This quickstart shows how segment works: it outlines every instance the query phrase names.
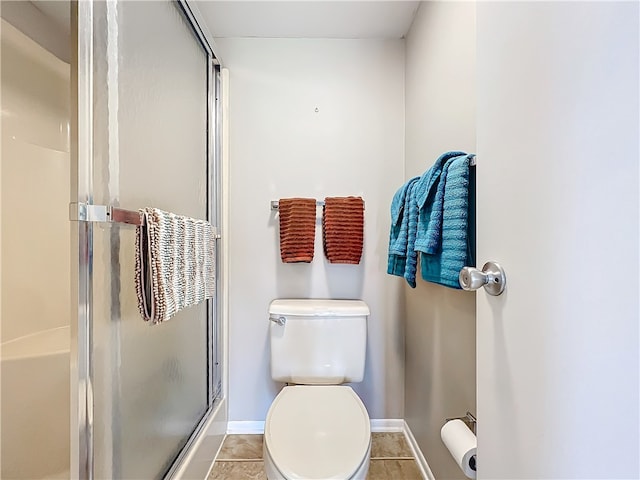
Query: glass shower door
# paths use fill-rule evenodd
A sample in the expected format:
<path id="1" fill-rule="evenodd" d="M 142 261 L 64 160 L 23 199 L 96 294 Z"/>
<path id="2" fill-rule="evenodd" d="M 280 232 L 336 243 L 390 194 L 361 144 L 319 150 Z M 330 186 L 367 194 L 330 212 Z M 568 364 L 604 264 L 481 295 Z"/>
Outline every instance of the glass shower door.
<path id="1" fill-rule="evenodd" d="M 211 199 L 215 174 L 212 128 L 215 113 L 212 93 L 215 71 L 210 52 L 190 20 L 186 4 L 167 1 L 136 2 L 111 1 L 107 2 L 78 2 L 78 45 L 80 54 L 78 82 L 79 172 L 79 202 L 114 206 L 128 210 L 151 207 L 215 222 L 217 215 Z M 85 306 L 86 322 L 78 325 L 79 410 L 81 419 L 80 460 L 90 478 L 149 479 L 165 476 L 212 404 L 215 395 L 213 346 L 214 300 L 181 311 L 169 321 L 152 327 L 143 321 L 138 311 L 134 280 L 135 256 L 135 227 L 115 222 L 87 224 L 79 227 L 80 257 L 88 264 L 79 270 L 80 304 Z M 83 90 L 89 105 L 85 111 L 82 104 Z M 83 62 L 91 64 L 82 74 Z M 88 285 L 83 293 L 83 275 Z M 83 129 L 83 120 L 92 125 Z"/>

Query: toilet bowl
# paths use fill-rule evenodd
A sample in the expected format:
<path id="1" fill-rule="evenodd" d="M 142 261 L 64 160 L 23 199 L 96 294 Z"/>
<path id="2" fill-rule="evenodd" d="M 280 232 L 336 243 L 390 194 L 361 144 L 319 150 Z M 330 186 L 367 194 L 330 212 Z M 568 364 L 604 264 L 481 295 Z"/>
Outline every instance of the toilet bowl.
<path id="1" fill-rule="evenodd" d="M 271 366 L 271 378 L 276 381 L 289 384 L 275 398 L 268 412 L 265 422 L 263 456 L 268 480 L 328 480 L 365 479 L 368 471 L 371 443 L 370 420 L 363 402 L 348 384 L 361 382 L 364 377 L 367 329 L 369 307 L 362 300 L 310 299 L 275 299 L 269 306 Z"/>
<path id="2" fill-rule="evenodd" d="M 368 472 L 371 444 L 370 420 L 365 406 L 351 387 L 342 385 L 299 385 L 284 387 L 274 400 L 267 414 L 263 447 L 265 469 L 269 480 L 292 479 L 318 480 L 339 479 L 365 479 Z"/>

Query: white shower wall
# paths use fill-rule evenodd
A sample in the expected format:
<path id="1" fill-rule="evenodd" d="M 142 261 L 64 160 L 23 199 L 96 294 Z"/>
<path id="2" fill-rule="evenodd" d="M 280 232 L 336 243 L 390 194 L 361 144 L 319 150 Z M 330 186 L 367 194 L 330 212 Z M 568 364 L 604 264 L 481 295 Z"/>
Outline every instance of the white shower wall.
<path id="1" fill-rule="evenodd" d="M 69 176 L 69 125 L 70 67 L 3 19 L 1 23 L 1 62 L 2 128 L 0 209 L 1 229 L 1 284 L 0 332 L 1 344 L 0 372 L 2 396 L 0 415 L 2 419 L 1 451 L 2 463 L 0 478 L 24 479 L 69 477 L 69 398 L 70 236 L 68 218 Z"/>
<path id="2" fill-rule="evenodd" d="M 403 418 L 404 334 L 401 329 L 399 281 L 385 274 L 389 223 L 389 205 L 394 192 L 404 180 L 404 48 L 402 40 L 273 39 L 217 39 L 220 55 L 230 72 L 230 203 L 232 207 L 229 228 L 229 416 L 231 421 L 264 421 L 268 407 L 282 386 L 270 379 L 267 308 L 271 299 L 288 297 L 361 298 L 371 306 L 365 381 L 354 386 L 368 408 L 371 418 Z M 279 257 L 278 218 L 270 209 L 269 201 L 297 195 L 323 200 L 325 196 L 361 195 L 366 202 L 364 255 L 360 265 L 330 265 L 323 257 L 319 208 L 314 259 L 311 264 L 283 264 Z"/>
<path id="3" fill-rule="evenodd" d="M 4 20 L 2 24 L 2 239 L 2 343 L 46 329 L 69 325 L 69 276 L 70 272 L 68 214 L 69 174 L 69 65 L 58 59 Z"/>

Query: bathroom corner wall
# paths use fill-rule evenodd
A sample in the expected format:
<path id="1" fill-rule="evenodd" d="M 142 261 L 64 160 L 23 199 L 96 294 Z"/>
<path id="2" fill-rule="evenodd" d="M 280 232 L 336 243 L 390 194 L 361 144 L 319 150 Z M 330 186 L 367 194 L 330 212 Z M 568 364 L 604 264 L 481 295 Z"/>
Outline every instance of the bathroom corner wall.
<path id="1" fill-rule="evenodd" d="M 476 398 L 475 355 L 475 294 L 444 287 L 418 279 L 416 289 L 403 285 L 406 310 L 405 418 L 435 477 L 449 480 L 465 478 L 440 440 L 440 430 L 446 418 L 464 415 L 467 410 L 475 413 Z M 476 151 L 475 47 L 475 4 L 471 2 L 423 2 L 406 39 L 406 70 L 405 77 L 406 113 L 406 179 L 419 175 L 429 168 L 440 154 L 449 150 Z"/>
<path id="2" fill-rule="evenodd" d="M 401 284 L 385 274 L 389 226 L 389 205 L 395 189 L 404 181 L 404 42 L 400 40 L 276 39 L 216 39 L 219 53 L 230 73 L 230 122 L 229 317 L 229 421 L 264 421 L 269 406 L 282 385 L 271 381 L 269 366 L 269 324 L 267 312 L 271 299 L 304 297 L 361 298 L 371 307 L 368 329 L 368 350 L 364 382 L 353 385 L 367 407 L 371 418 L 403 418 L 404 397 L 404 333 L 400 330 Z M 270 208 L 270 201 L 297 195 L 323 200 L 325 196 L 361 195 L 366 202 L 364 255 L 360 265 L 329 265 L 324 258 L 321 239 L 321 208 L 317 211 L 315 260 L 309 264 L 282 264 L 279 253 L 278 217 Z"/>

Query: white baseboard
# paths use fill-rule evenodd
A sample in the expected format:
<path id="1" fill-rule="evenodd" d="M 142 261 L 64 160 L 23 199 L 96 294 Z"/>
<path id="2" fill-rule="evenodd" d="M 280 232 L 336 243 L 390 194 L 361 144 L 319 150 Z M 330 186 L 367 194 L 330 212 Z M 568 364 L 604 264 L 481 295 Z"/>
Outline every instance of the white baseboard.
<path id="1" fill-rule="evenodd" d="M 427 462 L 418 445 L 416 440 L 411 431 L 406 421 L 402 420 L 403 426 L 403 430 L 409 444 L 409 445 L 413 452 L 415 460 L 419 467 L 423 476 L 427 480 L 436 480 Z"/>
<path id="2" fill-rule="evenodd" d="M 370 419 L 371 427 L 371 431 L 376 433 L 389 432 L 403 432 L 405 423 L 403 419 Z"/>
<path id="3" fill-rule="evenodd" d="M 227 427 L 227 434 L 263 434 L 265 421 L 229 421 Z"/>
<path id="4" fill-rule="evenodd" d="M 228 421 L 227 434 L 264 434 L 264 421 Z M 385 432 L 403 432 L 405 429 L 405 421 L 402 419 L 371 419 L 371 431 L 376 433 Z"/>

